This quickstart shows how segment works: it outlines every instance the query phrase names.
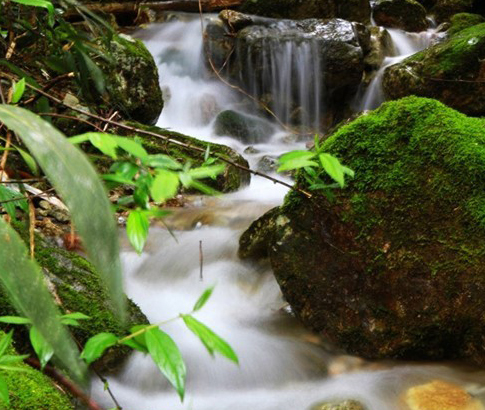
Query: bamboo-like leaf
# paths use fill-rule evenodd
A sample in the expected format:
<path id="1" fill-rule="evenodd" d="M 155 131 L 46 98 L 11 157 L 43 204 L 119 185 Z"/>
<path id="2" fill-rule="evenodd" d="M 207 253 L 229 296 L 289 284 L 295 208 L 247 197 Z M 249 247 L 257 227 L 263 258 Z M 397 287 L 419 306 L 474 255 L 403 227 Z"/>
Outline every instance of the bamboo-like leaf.
<path id="1" fill-rule="evenodd" d="M 20 314 L 29 318 L 45 339 L 54 349 L 57 357 L 65 369 L 69 371 L 72 377 L 79 382 L 84 381 L 86 374 L 86 368 L 78 358 L 78 350 L 66 329 L 61 325 L 59 313 L 45 284 L 44 276 L 36 263 L 29 258 L 27 248 L 18 234 L 0 217 L 0 235 L 2 246 L 0 246 L 0 280 L 14 306 Z"/>
<path id="2" fill-rule="evenodd" d="M 100 273 L 105 282 L 113 303 L 115 313 L 124 318 L 125 314 L 125 298 L 122 287 L 121 268 L 119 257 L 118 233 L 116 225 L 105 190 L 93 167 L 82 152 L 68 142 L 64 135 L 38 116 L 27 110 L 17 107 L 6 105 L 0 105 L 0 121 L 18 134 L 37 161 L 70 210 L 75 225 L 80 235 L 89 257 Z"/>
<path id="3" fill-rule="evenodd" d="M 197 311 L 201 309 L 206 303 L 213 293 L 214 287 L 210 287 L 204 291 L 195 304 L 193 308 L 193 311 Z"/>
<path id="4" fill-rule="evenodd" d="M 130 242 L 139 255 L 143 250 L 148 234 L 149 224 L 149 220 L 146 212 L 142 210 L 132 210 L 128 216 L 126 229 L 128 238 Z"/>
<path id="5" fill-rule="evenodd" d="M 26 81 L 25 83 L 25 78 L 22 78 L 18 83 L 17 82 L 13 88 L 12 101 L 13 105 L 14 104 L 18 103 L 22 97 L 25 91 Z"/>
<path id="6" fill-rule="evenodd" d="M 47 342 L 39 331 L 35 327 L 31 327 L 29 334 L 30 340 L 33 348 L 37 355 L 39 359 L 41 364 L 41 368 L 44 368 L 45 366 L 54 354 L 54 350 L 51 345 Z"/>
<path id="7" fill-rule="evenodd" d="M 9 333 L 4 335 L 0 341 L 0 358 L 4 355 L 12 340 L 13 335 L 13 331 L 12 329 Z"/>
<path id="8" fill-rule="evenodd" d="M 142 145 L 133 139 L 124 137 L 116 136 L 111 136 L 116 142 L 120 148 L 124 150 L 134 156 L 142 159 L 148 156 L 147 152 Z"/>
<path id="9" fill-rule="evenodd" d="M 37 7 L 41 7 L 47 9 L 48 13 L 48 17 L 49 25 L 53 26 L 54 24 L 54 8 L 53 4 L 49 1 L 45 0 L 12 0 L 13 2 L 24 5 Z"/>
<path id="10" fill-rule="evenodd" d="M 159 168 L 163 168 L 175 170 L 179 170 L 183 168 L 181 164 L 172 158 L 166 155 L 162 154 L 155 154 L 153 155 L 148 155 L 146 158 L 142 159 L 143 164 L 152 167 Z"/>
<path id="11" fill-rule="evenodd" d="M 344 174 L 344 170 L 338 159 L 330 154 L 324 153 L 319 155 L 320 162 L 323 168 L 331 178 L 339 184 L 342 189 L 345 185 Z"/>
<path id="12" fill-rule="evenodd" d="M 15 324 L 30 324 L 33 322 L 29 319 L 24 317 L 14 316 L 1 316 L 0 318 L 0 322 L 2 323 Z"/>
<path id="13" fill-rule="evenodd" d="M 81 358 L 85 360 L 89 364 L 93 362 L 103 355 L 104 351 L 108 348 L 115 345 L 118 341 L 118 337 L 112 333 L 100 333 L 90 338 L 87 342 L 81 355 Z"/>
<path id="14" fill-rule="evenodd" d="M 238 363 L 238 358 L 236 354 L 229 344 L 205 325 L 190 315 L 182 315 L 183 320 L 190 331 L 198 337 L 212 356 L 216 352 L 221 354 L 233 362 Z"/>
<path id="15" fill-rule="evenodd" d="M 188 173 L 192 178 L 199 179 L 207 178 L 209 177 L 214 179 L 224 171 L 225 167 L 222 163 L 219 165 L 206 166 L 190 169 Z"/>
<path id="16" fill-rule="evenodd" d="M 162 373 L 177 391 L 182 401 L 184 397 L 185 389 L 186 367 L 180 352 L 177 346 L 169 336 L 158 328 L 154 328 L 149 330 L 145 333 L 145 337 L 149 354 L 157 365 Z"/>

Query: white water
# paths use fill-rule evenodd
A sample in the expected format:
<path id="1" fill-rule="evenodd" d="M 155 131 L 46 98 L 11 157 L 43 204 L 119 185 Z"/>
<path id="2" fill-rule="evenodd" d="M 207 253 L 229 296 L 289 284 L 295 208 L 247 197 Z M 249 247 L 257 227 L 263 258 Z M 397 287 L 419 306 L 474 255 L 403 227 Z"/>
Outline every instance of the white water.
<path id="1" fill-rule="evenodd" d="M 182 404 L 151 360 L 138 353 L 134 354 L 120 374 L 109 379 L 111 389 L 125 410 L 305 410 L 322 400 L 358 399 L 368 406 L 369 410 L 402 410 L 402 394 L 408 387 L 435 379 L 456 382 L 483 396 L 484 374 L 442 364 L 431 365 L 384 363 L 372 363 L 327 352 L 315 337 L 305 330 L 287 313 L 277 285 L 268 266 L 243 263 L 237 258 L 238 238 L 246 226 L 259 215 L 281 202 L 286 190 L 265 180 L 255 178 L 249 187 L 218 200 L 196 200 L 190 208 L 181 210 L 181 227 L 174 223 L 177 242 L 164 229 L 153 228 L 145 254 L 140 257 L 130 250 L 123 253 L 126 293 L 138 304 L 153 324 L 189 311 L 202 291 L 209 286 L 216 285 L 213 297 L 196 316 L 232 344 L 240 359 L 239 367 L 219 357 L 211 358 L 197 339 L 185 329 L 180 320 L 163 326 L 180 347 L 188 368 L 186 400 Z M 225 143 L 241 152 L 247 147 L 232 139 L 212 136 L 212 120 L 219 110 L 238 106 L 238 97 L 207 76 L 201 63 L 200 25 L 198 21 L 165 23 L 141 34 L 156 59 L 160 61 L 161 85 L 170 87 L 171 97 L 166 103 L 159 125 L 209 140 Z M 294 149 L 298 144 L 285 145 L 280 132 L 254 147 L 262 153 L 276 155 L 286 150 Z M 93 390 L 94 398 L 107 407 L 114 407 L 100 383 L 94 383 Z M 399 42 L 399 33 L 393 33 L 400 54 L 411 52 L 408 40 Z M 201 281 L 199 251 L 200 240 L 203 248 L 203 272 Z M 213 110 L 208 114 L 205 104 L 208 99 Z M 255 164 L 260 153 L 249 159 Z"/>
<path id="2" fill-rule="evenodd" d="M 419 33 L 409 33 L 399 29 L 388 29 L 394 45 L 394 56 L 386 57 L 381 67 L 378 71 L 366 90 L 357 108 L 357 111 L 372 110 L 380 106 L 385 100 L 385 95 L 382 84 L 384 73 L 389 66 L 399 63 L 409 56 L 418 52 L 428 47 L 436 36 L 436 29 L 432 29 Z"/>

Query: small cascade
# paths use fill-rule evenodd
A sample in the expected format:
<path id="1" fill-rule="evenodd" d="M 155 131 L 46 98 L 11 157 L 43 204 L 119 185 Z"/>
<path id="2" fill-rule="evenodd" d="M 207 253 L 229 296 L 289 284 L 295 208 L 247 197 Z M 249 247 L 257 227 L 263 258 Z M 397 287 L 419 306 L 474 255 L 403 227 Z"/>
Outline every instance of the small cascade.
<path id="1" fill-rule="evenodd" d="M 316 40 L 296 41 L 286 35 L 270 36 L 265 38 L 253 37 L 249 45 L 243 45 L 248 49 L 243 51 L 239 47 L 240 82 L 245 85 L 252 95 L 263 101 L 267 101 L 270 107 L 279 119 L 286 124 L 299 124 L 305 128 L 320 129 L 324 90 L 322 78 L 322 65 L 326 62 L 322 59 L 321 44 Z M 284 33 L 284 28 L 279 29 Z"/>
<path id="2" fill-rule="evenodd" d="M 388 29 L 394 45 L 394 56 L 386 57 L 381 67 L 377 72 L 375 76 L 363 94 L 359 99 L 360 101 L 357 105 L 357 111 L 372 110 L 377 108 L 386 100 L 382 84 L 382 82 L 385 70 L 390 66 L 399 63 L 409 56 L 429 47 L 436 38 L 436 30 L 435 28 L 419 33 L 411 33 L 398 29 Z"/>

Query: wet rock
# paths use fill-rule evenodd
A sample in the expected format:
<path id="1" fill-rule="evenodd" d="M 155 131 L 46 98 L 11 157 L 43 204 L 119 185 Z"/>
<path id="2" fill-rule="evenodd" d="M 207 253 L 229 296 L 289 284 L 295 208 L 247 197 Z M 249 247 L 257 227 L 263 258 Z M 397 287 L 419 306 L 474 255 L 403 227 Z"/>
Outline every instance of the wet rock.
<path id="1" fill-rule="evenodd" d="M 276 172 L 276 171 L 278 167 L 278 159 L 267 155 L 264 155 L 258 162 L 256 166 L 256 169 L 261 172 L 267 174 Z"/>
<path id="2" fill-rule="evenodd" d="M 428 383 L 410 388 L 405 394 L 404 400 L 409 410 L 484 410 L 485 408 L 481 402 L 473 397 L 465 390 L 460 386 L 447 382 L 439 380 L 435 380 Z"/>
<path id="3" fill-rule="evenodd" d="M 210 57 L 211 62 L 216 69 L 221 69 L 225 66 L 233 51 L 235 44 L 235 40 L 231 33 L 230 28 L 220 19 L 210 19 L 205 28 L 204 33 L 204 37 L 206 40 L 204 43 L 205 55 Z M 208 64 L 210 70 L 212 64 Z"/>
<path id="4" fill-rule="evenodd" d="M 146 124 L 154 124 L 157 120 L 163 107 L 163 98 L 159 83 L 158 70 L 152 56 L 141 41 L 126 36 L 118 37 L 110 43 L 113 62 L 104 68 L 111 108 L 116 109 L 130 119 Z"/>
<path id="5" fill-rule="evenodd" d="M 220 20 L 222 20 L 231 31 L 235 32 L 240 30 L 254 23 L 254 20 L 249 16 L 245 14 L 232 10 L 227 9 L 220 12 L 219 15 Z"/>
<path id="6" fill-rule="evenodd" d="M 377 25 L 417 32 L 426 30 L 428 23 L 426 19 L 426 9 L 415 0 L 378 0 L 373 8 L 373 17 Z"/>
<path id="7" fill-rule="evenodd" d="M 227 110 L 220 113 L 216 118 L 214 126 L 214 131 L 216 135 L 233 137 L 244 143 L 251 143 L 260 142 L 268 139 L 275 131 L 274 127 L 268 122 L 256 116 L 245 114 L 231 110 Z"/>
<path id="8" fill-rule="evenodd" d="M 458 13 L 468 13 L 473 11 L 474 0 L 436 0 L 436 3 L 430 12 L 435 18 L 438 23 L 441 23 L 445 21 L 449 21 L 452 16 Z"/>
<path id="9" fill-rule="evenodd" d="M 307 0 L 303 1 L 295 0 L 248 0 L 241 6 L 240 10 L 245 13 L 254 14 L 267 17 L 276 18 L 298 19 L 319 18 L 330 18 L 339 17 L 351 21 L 355 21 L 363 23 L 368 23 L 370 19 L 370 8 L 369 1 L 365 0 L 348 0 L 344 2 L 337 0 Z"/>
<path id="10" fill-rule="evenodd" d="M 394 55 L 395 50 L 392 39 L 389 33 L 385 28 L 377 26 L 370 27 L 370 52 L 366 55 L 365 59 L 365 63 L 366 69 L 371 70 L 377 70 L 381 67 L 385 57 Z"/>
<path id="11" fill-rule="evenodd" d="M 338 402 L 327 402 L 319 404 L 314 405 L 308 410 L 368 410 L 365 406 L 359 402 L 354 400 L 345 400 Z"/>
<path id="12" fill-rule="evenodd" d="M 485 268 L 481 262 L 485 255 L 485 228 L 482 216 L 485 205 L 485 120 L 467 117 L 434 100 L 410 97 L 398 101 L 390 102 L 340 128 L 323 143 L 322 150 L 336 156 L 356 173 L 345 189 L 333 191 L 333 200 L 320 193 L 309 201 L 294 191 L 288 195 L 283 206 L 255 222 L 241 237 L 240 257 L 260 257 L 268 254 L 276 278 L 286 299 L 303 323 L 329 341 L 351 353 L 367 358 L 383 358 L 434 359 L 468 357 L 479 363 L 485 363 L 485 351 L 482 340 L 485 329 L 484 308 Z M 304 178 L 298 178 L 299 187 L 307 187 Z"/>
<path id="13" fill-rule="evenodd" d="M 402 62 L 386 69 L 383 79 L 383 87 L 388 98 L 395 99 L 408 95 L 415 95 L 437 99 L 451 107 L 470 115 L 485 115 L 485 22 L 478 25 L 462 30 L 444 42 L 433 46 L 406 59 Z"/>
<path id="14" fill-rule="evenodd" d="M 200 112 L 200 120 L 201 124 L 206 125 L 214 118 L 215 118 L 218 112 L 220 112 L 220 107 L 218 103 L 215 95 L 208 93 L 206 93 L 201 95 L 197 101 L 194 101 L 194 112 Z"/>

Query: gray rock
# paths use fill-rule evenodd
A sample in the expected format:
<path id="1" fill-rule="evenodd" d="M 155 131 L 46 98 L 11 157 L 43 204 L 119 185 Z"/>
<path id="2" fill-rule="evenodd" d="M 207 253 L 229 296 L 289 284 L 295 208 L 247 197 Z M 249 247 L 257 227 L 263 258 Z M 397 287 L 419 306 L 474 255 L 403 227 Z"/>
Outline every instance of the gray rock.
<path id="1" fill-rule="evenodd" d="M 376 24 L 387 27 L 402 29 L 406 31 L 412 31 L 417 32 L 425 30 L 428 26 L 428 23 L 426 19 L 426 10 L 421 4 L 414 0 L 378 0 L 373 8 L 373 17 L 376 23 Z"/>
<path id="2" fill-rule="evenodd" d="M 227 110 L 220 113 L 215 120 L 214 131 L 216 135 L 223 136 L 229 136 L 237 139 L 245 143 L 251 143 L 260 142 L 266 140 L 275 132 L 275 128 L 268 122 L 256 116 L 245 114 L 231 110 Z"/>
<path id="3" fill-rule="evenodd" d="M 309 410 L 368 410 L 365 406 L 359 402 L 354 400 L 346 400 L 338 402 L 326 402 L 313 405 Z"/>

